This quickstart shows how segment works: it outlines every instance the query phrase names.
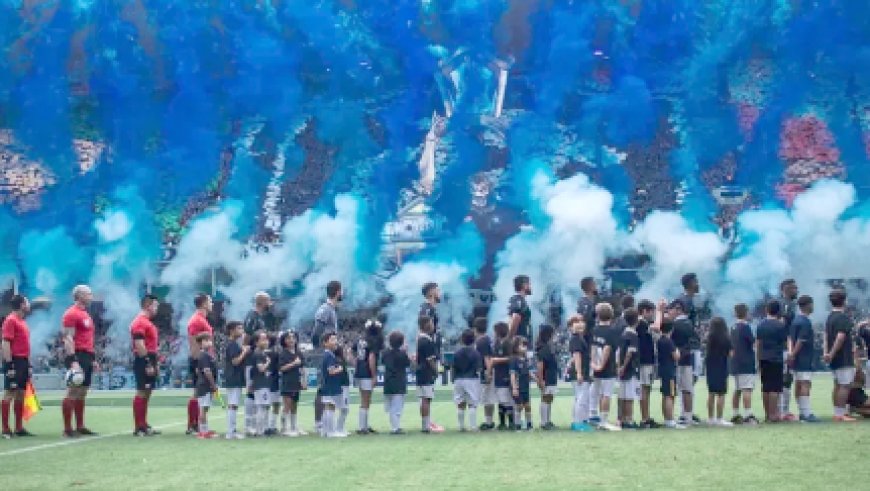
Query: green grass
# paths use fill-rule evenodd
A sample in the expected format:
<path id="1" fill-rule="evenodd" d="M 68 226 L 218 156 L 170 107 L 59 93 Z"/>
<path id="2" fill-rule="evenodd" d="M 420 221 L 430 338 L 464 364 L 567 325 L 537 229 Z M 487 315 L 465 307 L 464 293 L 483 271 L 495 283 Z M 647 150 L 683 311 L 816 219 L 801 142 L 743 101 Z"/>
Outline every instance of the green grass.
<path id="1" fill-rule="evenodd" d="M 554 432 L 463 434 L 456 432 L 457 423 L 449 389 L 439 389 L 434 407 L 434 418 L 449 430 L 443 435 L 420 435 L 416 399 L 409 394 L 403 421 L 408 436 L 379 435 L 330 441 L 314 437 L 202 441 L 184 435 L 186 392 L 157 392 L 150 413 L 151 424 L 165 427 L 163 436 L 145 439 L 131 437 L 130 393 L 110 392 L 92 394 L 87 415 L 88 426 L 105 436 L 98 439 L 60 440 L 59 394 L 41 394 L 45 408 L 27 427 L 40 436 L 29 439 L 0 440 L 0 489 L 276 489 L 280 487 L 340 489 L 391 489 L 405 487 L 484 489 L 488 488 L 529 489 L 635 488 L 824 489 L 852 488 L 870 477 L 866 461 L 870 421 L 847 424 L 785 424 L 727 429 L 699 427 L 684 431 L 655 430 L 613 433 L 574 433 L 563 429 L 570 423 L 572 398 L 566 385 L 554 405 L 554 420 L 562 429 Z M 830 420 L 830 380 L 820 374 L 814 388 L 813 406 L 817 415 Z M 388 420 L 381 404 L 374 404 L 369 418 L 375 428 L 385 433 Z M 311 431 L 313 416 L 309 391 L 300 411 L 300 422 Z M 220 432 L 224 428 L 224 415 L 217 409 L 211 425 Z M 354 399 L 348 427 L 355 428 L 358 408 Z M 661 421 L 658 397 L 654 389 L 653 414 Z M 698 401 L 707 401 L 703 381 L 699 383 Z M 696 413 L 704 417 L 707 409 L 699 404 Z M 757 392 L 754 407 L 761 408 Z M 538 420 L 537 400 L 532 407 Z"/>

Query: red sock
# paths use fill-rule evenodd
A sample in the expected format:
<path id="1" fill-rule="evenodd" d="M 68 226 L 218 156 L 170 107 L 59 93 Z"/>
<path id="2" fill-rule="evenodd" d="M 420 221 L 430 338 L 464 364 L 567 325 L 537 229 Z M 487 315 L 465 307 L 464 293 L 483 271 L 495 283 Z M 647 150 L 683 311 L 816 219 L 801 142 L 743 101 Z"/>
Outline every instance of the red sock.
<path id="1" fill-rule="evenodd" d="M 134 431 L 135 430 L 143 429 L 145 426 L 143 422 L 142 411 L 143 413 L 142 406 L 144 401 L 141 397 L 137 396 L 133 400 Z"/>
<path id="2" fill-rule="evenodd" d="M 64 424 L 64 428 L 65 432 L 72 432 L 71 420 L 72 418 L 73 408 L 75 404 L 74 400 L 69 398 L 64 398 L 62 404 L 62 412 Z"/>
<path id="3" fill-rule="evenodd" d="M 5 433 L 10 433 L 11 431 L 9 427 L 9 419 L 10 401 L 3 399 L 0 413 L 2 413 L 2 431 Z"/>
<path id="4" fill-rule="evenodd" d="M 199 409 L 198 400 L 195 398 L 190 398 L 188 406 L 188 429 L 192 429 L 197 430 L 199 422 Z"/>
<path id="5" fill-rule="evenodd" d="M 22 400 L 15 400 L 14 403 L 15 425 L 15 431 L 23 431 L 23 412 L 24 404 Z"/>
<path id="6" fill-rule="evenodd" d="M 77 428 L 78 429 L 84 428 L 84 417 L 85 399 L 78 399 L 74 401 L 74 410 Z"/>

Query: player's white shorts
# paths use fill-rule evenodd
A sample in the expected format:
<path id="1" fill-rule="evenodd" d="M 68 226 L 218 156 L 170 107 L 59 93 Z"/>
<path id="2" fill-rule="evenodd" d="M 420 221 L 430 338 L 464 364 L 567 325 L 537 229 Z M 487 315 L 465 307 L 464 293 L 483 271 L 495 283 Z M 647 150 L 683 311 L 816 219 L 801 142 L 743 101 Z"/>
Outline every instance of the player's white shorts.
<path id="1" fill-rule="evenodd" d="M 589 417 L 590 403 L 590 389 L 591 385 L 588 381 L 580 382 L 575 381 L 571 384 L 573 385 L 575 401 L 574 418 L 575 422 L 581 422 L 587 420 Z"/>
<path id="2" fill-rule="evenodd" d="M 254 401 L 255 405 L 260 406 L 267 406 L 271 404 L 271 391 L 267 388 L 262 389 L 258 389 L 254 391 Z"/>
<path id="3" fill-rule="evenodd" d="M 798 372 L 794 372 L 795 381 L 805 382 L 807 381 L 811 381 L 812 379 L 812 372 L 806 371 L 808 372 L 799 371 Z"/>
<path id="4" fill-rule="evenodd" d="M 558 395 L 558 386 L 553 385 L 551 386 L 545 386 L 544 390 L 542 391 L 542 395 L 554 395 L 552 396 Z"/>
<path id="5" fill-rule="evenodd" d="M 270 391 L 270 404 L 278 404 L 282 402 L 282 398 L 280 392 Z"/>
<path id="6" fill-rule="evenodd" d="M 694 393 L 694 370 L 693 366 L 678 366 L 677 369 L 676 378 L 677 388 L 679 392 L 685 392 Z"/>
<path id="7" fill-rule="evenodd" d="M 322 404 L 327 405 L 331 405 L 338 409 L 341 403 L 342 395 L 320 395 Z"/>
<path id="8" fill-rule="evenodd" d="M 839 369 L 833 370 L 832 374 L 836 384 L 841 386 L 845 385 L 849 385 L 853 383 L 855 376 L 855 367 L 845 367 Z"/>
<path id="9" fill-rule="evenodd" d="M 338 396 L 338 401 L 336 404 L 336 409 L 348 409 L 349 407 L 350 390 L 350 386 L 341 386 L 342 392 L 340 396 Z"/>
<path id="10" fill-rule="evenodd" d="M 629 380 L 620 380 L 619 387 L 619 392 L 618 399 L 623 400 L 637 401 L 640 397 L 640 386 L 639 379 L 635 377 Z"/>
<path id="11" fill-rule="evenodd" d="M 482 387 L 482 394 L 480 402 L 481 405 L 496 405 L 499 403 L 496 390 L 493 383 L 492 382 L 488 383 L 481 383 Z"/>
<path id="12" fill-rule="evenodd" d="M 372 391 L 374 388 L 374 384 L 373 379 L 370 378 L 366 379 L 356 379 L 357 387 L 358 385 L 359 390 L 366 391 Z"/>
<path id="13" fill-rule="evenodd" d="M 755 386 L 756 374 L 738 374 L 734 375 L 735 385 L 738 390 L 753 390 Z"/>
<path id="14" fill-rule="evenodd" d="M 495 388 L 498 404 L 509 406 L 514 406 L 514 401 L 511 388 L 499 387 Z"/>
<path id="15" fill-rule="evenodd" d="M 405 399 L 405 394 L 393 394 L 391 395 L 384 395 L 384 405 L 386 413 L 397 414 L 401 414 L 404 405 Z"/>
<path id="16" fill-rule="evenodd" d="M 481 395 L 481 385 L 479 379 L 475 378 L 476 379 L 458 379 L 454 380 L 453 399 L 456 404 L 464 403 L 470 406 L 475 407 L 479 404 Z"/>
<path id="17" fill-rule="evenodd" d="M 691 350 L 693 364 L 692 367 L 692 372 L 694 377 L 700 377 L 703 371 L 703 363 L 702 354 L 700 350 Z"/>
<path id="18" fill-rule="evenodd" d="M 208 394 L 201 396 L 197 398 L 198 404 L 200 408 L 210 408 L 212 401 L 212 395 L 213 394 L 209 393 Z"/>
<path id="19" fill-rule="evenodd" d="M 599 400 L 603 397 L 612 397 L 614 387 L 616 380 L 615 378 L 608 378 L 604 379 L 600 378 L 595 378 L 592 385 L 593 385 L 592 394 Z M 598 402 L 594 400 L 593 404 L 598 404 Z"/>
<path id="20" fill-rule="evenodd" d="M 242 393 L 242 388 L 225 388 L 226 400 L 227 406 L 233 406 L 238 407 L 241 401 Z"/>
<path id="21" fill-rule="evenodd" d="M 653 365 L 641 365 L 639 372 L 639 381 L 641 385 L 646 386 L 652 386 L 654 380 L 655 366 Z"/>
<path id="22" fill-rule="evenodd" d="M 434 399 L 435 390 L 434 389 L 434 385 L 426 385 L 422 386 L 417 386 L 417 392 L 418 398 Z"/>

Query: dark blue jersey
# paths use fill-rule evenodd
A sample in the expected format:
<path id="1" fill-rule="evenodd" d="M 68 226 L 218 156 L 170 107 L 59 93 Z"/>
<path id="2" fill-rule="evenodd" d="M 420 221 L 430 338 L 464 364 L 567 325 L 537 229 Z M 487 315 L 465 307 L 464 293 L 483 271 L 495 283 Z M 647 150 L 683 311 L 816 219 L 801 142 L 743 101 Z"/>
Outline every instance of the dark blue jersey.
<path id="1" fill-rule="evenodd" d="M 796 316 L 792 322 L 791 327 L 794 334 L 793 343 L 801 342 L 801 348 L 794 360 L 793 371 L 805 372 L 812 371 L 815 354 L 814 341 L 814 334 L 812 324 L 810 320 L 807 316 L 801 314 Z"/>
<path id="2" fill-rule="evenodd" d="M 321 366 L 323 385 L 321 388 L 320 393 L 324 396 L 336 396 L 342 394 L 342 380 L 341 373 L 331 374 L 329 373 L 330 369 L 337 368 L 341 366 L 338 359 L 333 352 L 326 350 L 324 353 L 323 360 Z"/>
<path id="3" fill-rule="evenodd" d="M 750 325 L 747 322 L 739 321 L 732 327 L 731 334 L 732 345 L 734 353 L 731 363 L 731 372 L 736 375 L 749 375 L 757 373 L 756 372 L 755 338 Z"/>
<path id="4" fill-rule="evenodd" d="M 764 361 L 779 362 L 783 362 L 783 352 L 786 348 L 788 332 L 785 325 L 782 321 L 773 319 L 764 319 L 758 325 L 756 329 L 756 338 L 760 343 L 760 351 L 758 354 L 758 359 Z"/>

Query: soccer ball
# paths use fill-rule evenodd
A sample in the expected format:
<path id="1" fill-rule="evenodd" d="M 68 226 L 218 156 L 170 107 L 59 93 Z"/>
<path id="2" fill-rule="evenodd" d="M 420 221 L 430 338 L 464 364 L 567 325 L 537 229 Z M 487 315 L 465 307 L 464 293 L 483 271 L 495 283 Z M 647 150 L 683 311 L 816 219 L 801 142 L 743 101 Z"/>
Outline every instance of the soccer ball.
<path id="1" fill-rule="evenodd" d="M 65 379 L 67 386 L 73 386 L 77 387 L 82 385 L 84 381 L 84 374 L 82 370 L 78 369 L 70 369 L 66 371 Z"/>

